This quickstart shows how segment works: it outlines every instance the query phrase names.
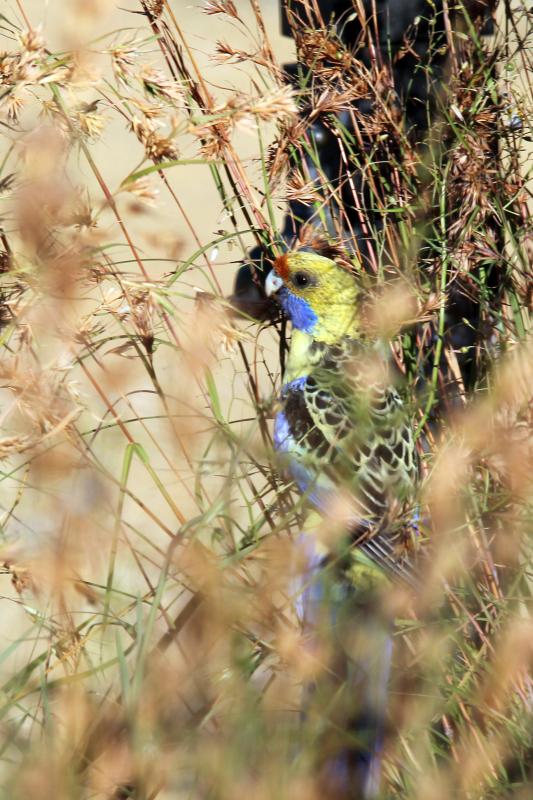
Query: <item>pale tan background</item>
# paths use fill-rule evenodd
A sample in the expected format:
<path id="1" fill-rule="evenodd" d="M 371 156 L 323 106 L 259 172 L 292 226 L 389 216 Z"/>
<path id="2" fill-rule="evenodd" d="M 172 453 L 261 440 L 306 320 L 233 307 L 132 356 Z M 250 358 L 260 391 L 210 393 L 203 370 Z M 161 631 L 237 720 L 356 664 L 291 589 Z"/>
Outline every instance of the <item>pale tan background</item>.
<path id="1" fill-rule="evenodd" d="M 33 474 L 25 488 L 0 556 L 24 563 L 28 555 L 33 559 L 39 585 L 53 566 L 47 560 L 67 520 L 79 518 L 72 542 L 81 576 L 105 584 L 116 502 L 116 484 L 94 484 L 94 476 L 67 472 L 56 475 L 47 467 Z M 195 475 L 184 461 L 176 436 L 183 436 L 196 468 L 205 437 L 212 435 L 215 424 L 200 387 L 203 379 L 200 361 L 197 370 L 175 349 L 160 347 L 155 356 L 156 371 L 167 398 L 180 417 L 175 431 L 166 420 L 149 422 L 152 441 L 139 426 L 132 426 L 132 435 L 145 446 L 153 466 L 171 496 L 189 519 L 198 513 L 193 494 Z M 102 35 L 107 46 L 150 34 L 144 18 L 123 9 L 139 10 L 136 0 L 10 0 L 1 7 L 7 17 L 25 28 L 22 10 L 33 28 L 41 29 L 48 49 L 55 52 L 70 48 L 76 41 L 96 41 L 95 49 L 103 50 Z M 153 280 L 171 272 L 197 250 L 198 244 L 156 174 L 152 182 L 160 191 L 156 207 L 133 215 L 127 195 L 117 195 L 117 202 Z M 232 90 L 255 91 L 248 65 L 216 65 L 212 59 L 218 38 L 250 50 L 250 43 L 224 15 L 205 16 L 199 3 L 178 2 L 170 3 L 214 96 L 223 102 Z M 203 246 L 209 243 L 227 223 L 208 166 L 179 166 L 165 172 Z M 104 370 L 88 364 L 122 417 L 165 415 L 140 363 L 103 352 Z M 126 176 L 145 162 L 143 148 L 118 114 L 101 102 L 99 108 L 107 121 L 101 139 L 89 145 L 91 154 L 109 188 L 114 192 Z M 239 357 L 218 347 L 210 363 L 220 390 L 222 410 L 229 420 L 248 418 L 248 428 L 256 428 L 254 405 L 249 400 L 248 383 Z M 50 613 L 46 592 L 38 585 L 19 596 L 10 584 L 9 576 L 0 576 L 0 637 L 7 645 L 23 637 L 36 619 L 31 608 Z M 70 357 L 70 342 L 62 340 L 63 309 L 45 295 L 37 304 L 31 320 L 34 341 L 44 368 Z M 193 304 L 195 287 L 210 289 L 203 261 L 199 259 L 176 286 L 172 301 L 179 314 L 175 323 L 186 347 L 193 351 L 201 332 Z M 160 572 L 161 556 L 154 556 L 152 545 L 164 552 L 169 539 L 126 498 L 122 519 L 140 528 L 148 544 L 135 540 L 135 549 L 147 558 L 146 569 L 156 584 Z M 133 463 L 129 483 L 142 500 L 174 531 L 178 521 L 139 463 Z M 126 442 L 119 431 L 110 430 L 99 436 L 93 448 L 110 475 L 120 478 Z M 109 421 L 104 403 L 76 368 L 72 375 L 86 411 L 79 424 L 85 431 L 103 419 Z M 282 63 L 293 58 L 292 40 L 281 37 L 278 0 L 262 0 L 261 7 L 274 51 Z M 134 597 L 146 591 L 146 585 L 127 548 L 122 549 L 116 562 L 115 583 Z M 237 129 L 234 139 L 238 152 L 257 184 L 261 186 L 257 132 Z M 69 165 L 72 180 L 90 194 L 92 206 L 102 204 L 103 194 L 85 160 L 76 148 Z M 243 249 L 222 245 L 213 266 L 224 293 L 229 293 Z M 119 243 L 112 257 L 132 260 L 111 212 L 105 211 L 99 218 L 97 231 L 103 242 Z M 43 626 L 40 643 L 25 642 L 3 661 L 0 672 L 7 677 L 26 663 L 29 656 L 46 644 L 48 632 Z M 19 493 L 21 472 L 1 484 L 2 504 L 7 509 Z M 198 143 L 190 136 L 176 138 L 182 159 L 198 157 Z M 90 82 L 66 100 L 90 103 L 100 96 Z M 262 356 L 277 365 L 277 349 L 271 336 L 261 335 Z M 143 54 L 140 62 L 162 68 L 161 53 L 154 42 Z M 94 72 L 112 79 L 109 56 L 94 55 Z M 239 11 L 255 31 L 248 1 L 236 0 Z M 122 267 L 136 281 L 141 276 L 133 263 Z M 211 476 L 212 496 L 217 497 L 217 475 Z M 81 316 L 93 298 L 73 309 Z M 28 118 L 26 132 L 40 120 Z M 265 384 L 264 395 L 267 400 L 273 385 Z M 76 608 L 83 608 L 84 598 L 76 598 Z M 253 244 L 252 236 L 246 236 L 245 248 Z M 6 136 L 0 146 L 3 151 L 10 141 Z M 278 214 L 281 219 L 284 203 L 278 202 Z M 169 463 L 154 445 L 159 443 Z M 222 473 L 220 466 L 205 468 Z M 214 454 L 224 459 L 222 449 Z"/>
<path id="2" fill-rule="evenodd" d="M 71 45 L 74 37 L 91 40 L 117 30 L 116 37 L 107 36 L 105 42 L 124 41 L 128 36 L 141 38 L 149 34 L 144 18 L 124 10 L 139 11 L 140 5 L 134 0 L 21 0 L 21 6 L 32 26 L 42 29 L 45 39 L 52 50 Z M 231 89 L 256 92 L 252 85 L 249 65 L 220 65 L 213 60 L 217 39 L 250 50 L 250 38 L 243 35 L 242 30 L 224 14 L 209 16 L 202 12 L 202 3 L 172 0 L 169 4 L 191 47 L 214 97 L 223 102 Z M 216 237 L 216 231 L 224 227 L 221 203 L 207 168 L 183 166 L 166 173 L 203 245 Z M 167 255 L 171 256 L 178 241 L 181 258 L 186 258 L 197 249 L 197 244 L 162 185 L 156 210 L 150 213 L 150 218 L 140 220 L 137 229 L 138 242 L 146 255 L 153 255 L 154 244 L 164 251 L 163 242 L 167 243 Z M 142 147 L 117 119 L 118 114 L 112 113 L 100 142 L 91 146 L 91 151 L 110 189 L 117 187 L 127 174 L 137 166 L 142 156 Z M 293 40 L 280 35 L 279 0 L 261 0 L 260 5 L 274 51 L 281 64 L 294 58 Z M 253 130 L 246 132 L 241 129 L 236 132 L 235 141 L 239 157 L 259 176 L 253 161 L 258 159 L 258 140 Z M 239 255 L 222 246 L 217 261 L 217 276 L 225 292 L 230 290 L 234 272 L 233 265 L 223 266 L 226 261 L 238 261 Z M 247 0 L 236 0 L 238 11 L 253 33 L 255 27 L 250 6 Z M 197 143 L 179 137 L 180 158 L 197 157 Z M 163 66 L 160 52 L 155 42 L 141 61 L 159 67 Z M 6 15 L 24 25 L 17 3 L 9 0 Z M 96 195 L 97 189 L 93 178 L 80 159 L 81 177 Z M 89 87 L 82 97 L 88 102 L 97 97 L 97 93 Z M 109 64 L 103 60 L 97 61 L 104 74 L 109 74 Z M 251 245 L 254 241 L 248 236 L 247 241 Z"/>

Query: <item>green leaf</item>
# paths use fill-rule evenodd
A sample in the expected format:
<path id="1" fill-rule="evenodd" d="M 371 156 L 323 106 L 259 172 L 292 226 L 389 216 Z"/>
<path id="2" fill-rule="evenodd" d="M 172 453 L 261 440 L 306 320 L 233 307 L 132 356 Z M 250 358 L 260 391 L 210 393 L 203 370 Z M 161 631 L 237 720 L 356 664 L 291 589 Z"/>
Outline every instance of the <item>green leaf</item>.
<path id="1" fill-rule="evenodd" d="M 222 424 L 226 424 L 223 416 L 218 392 L 213 375 L 209 369 L 206 369 L 206 382 L 213 412 L 216 420 Z"/>
<path id="2" fill-rule="evenodd" d="M 205 159 L 177 159 L 150 165 L 150 166 L 137 171 L 131 174 L 121 182 L 121 187 L 126 186 L 147 175 L 177 166 L 206 165 L 213 163 L 211 160 Z"/>

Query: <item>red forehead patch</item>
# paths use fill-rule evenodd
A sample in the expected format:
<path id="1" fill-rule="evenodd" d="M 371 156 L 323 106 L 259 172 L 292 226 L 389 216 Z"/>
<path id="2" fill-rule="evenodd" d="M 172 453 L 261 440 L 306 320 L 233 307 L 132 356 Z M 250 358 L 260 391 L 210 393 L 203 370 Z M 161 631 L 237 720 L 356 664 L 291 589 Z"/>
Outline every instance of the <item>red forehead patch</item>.
<path id="1" fill-rule="evenodd" d="M 287 254 L 285 254 L 275 259 L 274 264 L 274 269 L 277 274 L 285 281 L 287 281 L 289 276 L 289 272 L 288 259 Z"/>

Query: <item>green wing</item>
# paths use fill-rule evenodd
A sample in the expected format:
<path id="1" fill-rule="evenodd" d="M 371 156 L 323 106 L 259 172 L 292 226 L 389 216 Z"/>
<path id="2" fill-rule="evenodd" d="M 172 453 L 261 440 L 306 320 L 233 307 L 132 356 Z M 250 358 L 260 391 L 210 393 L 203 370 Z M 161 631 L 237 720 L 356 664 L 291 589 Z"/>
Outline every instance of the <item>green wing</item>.
<path id="1" fill-rule="evenodd" d="M 395 502 L 404 503 L 413 494 L 418 472 L 412 429 L 406 417 L 402 402 L 394 387 L 365 383 L 362 375 L 343 358 L 338 363 L 329 359 L 324 365 L 316 368 L 307 378 L 304 388 L 304 401 L 314 432 L 314 437 L 318 442 L 320 433 L 324 441 L 319 449 L 322 467 L 333 480 L 336 486 L 346 486 L 355 492 L 367 518 L 382 517 Z"/>
<path id="2" fill-rule="evenodd" d="M 379 566 L 414 583 L 416 572 L 398 546 L 398 540 L 405 537 L 406 524 L 401 511 L 413 498 L 418 472 L 418 467 L 412 429 L 399 396 L 394 387 L 376 379 L 381 357 L 374 349 L 362 349 L 361 343 L 349 340 L 329 348 L 314 342 L 308 354 L 309 373 L 286 384 L 282 397 L 282 413 L 287 429 L 282 448 L 293 476 L 312 504 L 324 513 L 336 491 L 346 489 L 356 502 L 353 519 L 349 521 L 353 542 Z M 376 361 L 377 370 L 365 369 L 365 363 Z"/>

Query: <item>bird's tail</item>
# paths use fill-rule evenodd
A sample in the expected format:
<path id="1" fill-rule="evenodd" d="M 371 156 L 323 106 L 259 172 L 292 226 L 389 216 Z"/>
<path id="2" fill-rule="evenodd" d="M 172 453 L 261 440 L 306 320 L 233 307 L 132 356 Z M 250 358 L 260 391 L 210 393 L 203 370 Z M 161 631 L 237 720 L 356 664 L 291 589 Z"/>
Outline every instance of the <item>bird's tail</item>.
<path id="1" fill-rule="evenodd" d="M 298 605 L 306 637 L 320 664 L 316 679 L 305 690 L 304 715 L 307 741 L 311 741 L 311 750 L 315 754 L 312 768 L 321 796 L 341 800 L 372 800 L 379 796 L 381 765 L 386 723 L 388 689 L 392 652 L 392 624 L 383 610 L 383 586 L 371 588 L 366 584 L 363 591 L 337 568 L 333 560 L 311 554 L 308 559 L 308 569 Z M 306 541 L 307 552 L 311 549 Z"/>

